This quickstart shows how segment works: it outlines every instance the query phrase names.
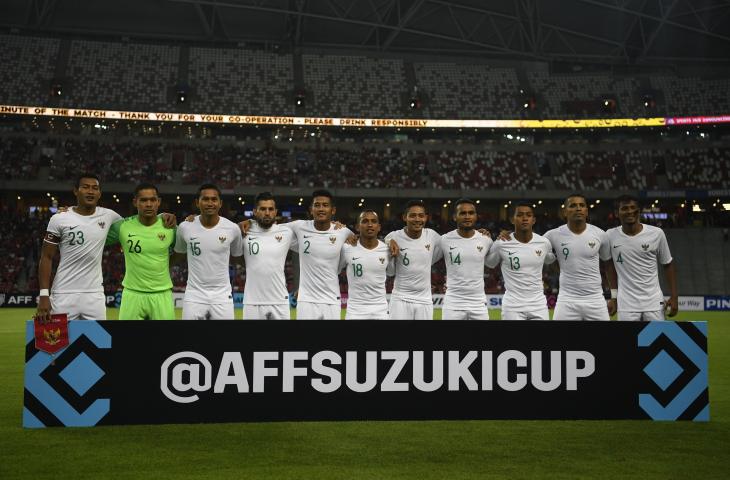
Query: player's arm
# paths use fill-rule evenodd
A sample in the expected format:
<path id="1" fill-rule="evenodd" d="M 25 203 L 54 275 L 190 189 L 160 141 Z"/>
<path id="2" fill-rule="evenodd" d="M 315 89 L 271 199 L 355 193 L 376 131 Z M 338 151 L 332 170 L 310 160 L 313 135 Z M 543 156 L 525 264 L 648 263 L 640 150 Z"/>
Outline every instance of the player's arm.
<path id="1" fill-rule="evenodd" d="M 484 262 L 486 266 L 490 268 L 494 268 L 501 263 L 500 250 L 500 244 L 495 242 L 491 247 L 488 253 L 485 257 Z"/>
<path id="2" fill-rule="evenodd" d="M 46 232 L 42 246 L 38 269 L 38 277 L 40 292 L 36 316 L 41 322 L 46 322 L 50 320 L 50 314 L 51 308 L 49 292 L 51 275 L 53 260 L 58 250 L 58 244 L 60 241 L 60 237 L 52 232 Z"/>
<path id="3" fill-rule="evenodd" d="M 614 316 L 617 310 L 617 302 L 616 298 L 617 294 L 617 273 L 614 264 L 612 260 L 607 260 L 603 262 L 610 291 L 611 291 L 611 297 L 608 301 L 608 305 L 609 315 Z"/>
<path id="4" fill-rule="evenodd" d="M 244 258 L 243 251 L 244 247 L 243 243 L 244 243 L 242 234 L 240 230 L 233 234 L 235 235 L 230 247 L 230 252 L 229 263 L 239 265 L 244 265 Z"/>
<path id="5" fill-rule="evenodd" d="M 666 305 L 669 310 L 668 316 L 673 317 L 677 315 L 678 311 L 678 293 L 676 277 L 676 270 L 673 261 L 663 265 L 665 276 L 670 289 L 670 297 Z"/>
<path id="6" fill-rule="evenodd" d="M 171 229 L 176 227 L 177 225 L 177 220 L 175 215 L 171 213 L 160 213 L 158 216 L 163 220 L 163 224 L 165 228 Z"/>
<path id="7" fill-rule="evenodd" d="M 107 235 L 105 242 L 105 246 L 115 245 L 120 242 L 120 228 L 124 219 L 120 219 L 112 224 Z"/>

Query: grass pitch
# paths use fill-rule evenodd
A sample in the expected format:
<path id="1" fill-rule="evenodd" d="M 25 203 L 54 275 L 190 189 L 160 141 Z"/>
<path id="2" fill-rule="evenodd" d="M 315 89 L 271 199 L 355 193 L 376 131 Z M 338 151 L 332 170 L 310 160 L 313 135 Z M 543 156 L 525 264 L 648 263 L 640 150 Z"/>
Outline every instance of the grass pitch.
<path id="1" fill-rule="evenodd" d="M 21 427 L 23 381 L 24 321 L 34 313 L 29 309 L 0 309 L 0 479 L 32 478 L 75 479 L 238 479 L 257 478 L 294 479 L 389 479 L 412 478 L 426 479 L 519 478 L 670 478 L 727 479 L 730 456 L 730 314 L 709 312 L 681 313 L 680 320 L 709 320 L 711 423 L 632 421 L 440 421 L 396 422 L 296 422 L 229 424 L 100 427 L 26 430 Z"/>

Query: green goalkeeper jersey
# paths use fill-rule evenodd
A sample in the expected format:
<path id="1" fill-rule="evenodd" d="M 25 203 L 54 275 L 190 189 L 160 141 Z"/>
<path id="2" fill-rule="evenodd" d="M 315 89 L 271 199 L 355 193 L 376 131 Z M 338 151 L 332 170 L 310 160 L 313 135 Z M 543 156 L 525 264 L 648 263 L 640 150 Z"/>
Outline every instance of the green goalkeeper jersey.
<path id="1" fill-rule="evenodd" d="M 116 222 L 112 225 L 107 238 L 107 245 L 119 243 L 122 247 L 125 260 L 125 273 L 122 285 L 126 288 L 140 292 L 158 292 L 172 289 L 172 284 L 169 271 L 169 262 L 170 248 L 175 242 L 175 229 L 169 229 L 163 226 L 163 220 L 159 217 L 152 226 L 144 226 L 135 215 Z"/>

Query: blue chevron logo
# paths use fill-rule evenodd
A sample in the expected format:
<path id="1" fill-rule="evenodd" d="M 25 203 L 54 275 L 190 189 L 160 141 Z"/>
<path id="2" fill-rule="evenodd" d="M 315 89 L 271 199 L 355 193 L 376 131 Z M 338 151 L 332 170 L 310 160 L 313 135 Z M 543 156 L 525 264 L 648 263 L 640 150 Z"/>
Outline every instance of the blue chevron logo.
<path id="1" fill-rule="evenodd" d="M 64 426 L 94 426 L 110 412 L 110 399 L 106 398 L 95 399 L 84 411 L 79 411 L 60 393 L 43 378 L 44 371 L 54 362 L 54 356 L 38 351 L 26 362 L 24 382 L 27 391 Z M 77 394 L 82 397 L 106 374 L 84 351 L 78 353 L 58 375 Z M 97 321 L 69 321 L 69 346 L 56 355 L 55 359 L 59 360 L 80 337 L 85 336 L 99 349 L 111 349 L 111 336 Z M 26 405 L 23 410 L 23 426 L 27 428 L 41 428 L 47 426 Z M 34 341 L 34 329 L 32 320 L 26 323 L 26 343 Z"/>
<path id="2" fill-rule="evenodd" d="M 638 397 L 639 406 L 654 420 L 677 420 L 705 391 L 708 387 L 708 360 L 707 353 L 675 322 L 668 321 L 664 322 L 650 322 L 641 331 L 638 336 L 638 347 L 650 347 L 662 335 L 674 344 L 694 365 L 698 371 L 676 395 L 665 405 L 658 401 L 654 395 L 647 393 L 640 393 Z M 663 349 L 650 360 L 643 370 L 646 375 L 664 392 L 684 373 L 684 369 L 678 361 Z M 693 419 L 695 421 L 709 421 L 709 401 Z M 690 322 L 706 339 L 707 335 L 707 322 Z"/>

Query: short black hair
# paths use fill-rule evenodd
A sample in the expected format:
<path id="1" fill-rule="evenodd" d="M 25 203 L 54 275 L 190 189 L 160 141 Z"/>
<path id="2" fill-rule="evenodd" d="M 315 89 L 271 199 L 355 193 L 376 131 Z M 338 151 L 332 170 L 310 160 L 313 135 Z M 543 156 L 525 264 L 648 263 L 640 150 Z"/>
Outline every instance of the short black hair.
<path id="1" fill-rule="evenodd" d="M 514 217 L 517 211 L 518 206 L 519 207 L 529 207 L 532 211 L 534 215 L 534 208 L 532 203 L 526 200 L 520 200 L 522 201 L 515 202 L 515 203 L 512 208 L 512 212 L 511 217 Z"/>
<path id="2" fill-rule="evenodd" d="M 375 215 L 378 220 L 378 223 L 380 223 L 380 217 L 376 211 L 372 209 L 365 209 L 361 211 L 357 218 L 358 218 L 358 223 L 359 223 L 363 215 L 367 213 L 371 213 Z"/>
<path id="3" fill-rule="evenodd" d="M 87 172 L 77 176 L 75 184 L 75 188 L 78 189 L 80 186 L 82 178 L 83 179 L 93 179 L 97 180 L 98 183 L 100 183 L 100 179 L 99 178 L 96 174 Z"/>
<path id="4" fill-rule="evenodd" d="M 211 183 L 207 183 L 202 185 L 198 188 L 198 196 L 199 198 L 203 190 L 207 190 L 210 189 L 215 190 L 218 194 L 219 197 L 223 197 L 220 188 L 216 185 Z"/>
<path id="5" fill-rule="evenodd" d="M 137 185 L 134 190 L 134 195 L 136 198 L 141 190 L 150 189 L 155 190 L 157 196 L 159 196 L 159 190 L 154 184 L 146 182 L 144 182 Z"/>
<path id="6" fill-rule="evenodd" d="M 275 199 L 271 192 L 266 191 L 258 194 L 256 196 L 254 200 L 254 207 L 258 207 L 259 202 L 271 200 L 275 202 Z"/>
<path id="7" fill-rule="evenodd" d="M 422 207 L 427 215 L 429 212 L 427 207 L 425 203 L 421 200 L 411 200 L 407 202 L 403 211 L 403 215 L 407 215 L 409 211 L 412 207 Z"/>
<path id="8" fill-rule="evenodd" d="M 588 203 L 588 199 L 587 198 L 583 193 L 577 192 L 573 192 L 565 197 L 564 204 L 566 207 L 568 204 L 568 200 L 571 198 L 575 197 L 579 197 L 583 199 Z"/>
<path id="9" fill-rule="evenodd" d="M 640 200 L 635 196 L 627 194 L 619 196 L 615 199 L 614 204 L 616 211 L 620 208 L 621 204 L 624 203 L 635 202 L 640 209 L 642 206 Z"/>
<path id="10" fill-rule="evenodd" d="M 454 213 L 456 213 L 456 211 L 459 205 L 464 204 L 469 204 L 473 205 L 476 210 L 476 202 L 468 198 L 460 198 L 455 202 L 454 207 Z"/>
<path id="11" fill-rule="evenodd" d="M 325 189 L 320 189 L 312 192 L 311 199 L 311 203 L 314 203 L 314 199 L 317 197 L 325 197 L 329 198 L 330 202 L 334 205 L 334 198 L 331 192 Z"/>

